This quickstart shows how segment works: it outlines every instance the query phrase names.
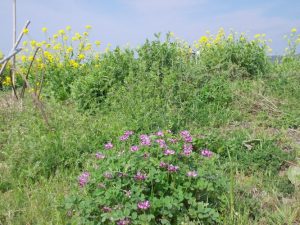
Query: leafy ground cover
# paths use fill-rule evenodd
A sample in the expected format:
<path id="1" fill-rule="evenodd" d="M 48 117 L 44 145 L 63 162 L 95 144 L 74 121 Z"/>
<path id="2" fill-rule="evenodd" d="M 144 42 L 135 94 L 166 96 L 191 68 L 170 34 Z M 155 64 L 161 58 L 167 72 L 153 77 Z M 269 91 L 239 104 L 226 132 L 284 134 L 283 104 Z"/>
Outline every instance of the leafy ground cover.
<path id="1" fill-rule="evenodd" d="M 49 121 L 49 127 L 45 122 L 27 94 L 22 103 L 11 98 L 9 90 L 10 79 L 7 75 L 1 82 L 0 109 L 0 224 L 231 224 L 300 224 L 299 156 L 300 146 L 300 78 L 299 74 L 300 62 L 296 52 L 299 41 L 294 28 L 289 37 L 289 46 L 285 56 L 279 61 L 271 62 L 267 55 L 268 47 L 264 35 L 257 35 L 255 40 L 249 40 L 246 36 L 233 33 L 226 35 L 222 28 L 218 34 L 204 36 L 192 47 L 168 34 L 164 40 L 159 36 L 136 49 L 125 48 L 107 49 L 99 55 L 88 40 L 89 25 L 85 33 L 72 35 L 69 27 L 55 35 L 47 42 L 31 41 L 32 50 L 37 46 L 43 46 L 45 59 L 37 58 L 30 74 L 31 82 L 43 70 L 46 74 L 42 95 Z M 29 47 L 28 54 L 20 58 L 19 67 L 22 74 L 27 67 L 31 56 Z M 22 85 L 18 77 L 17 86 Z"/>

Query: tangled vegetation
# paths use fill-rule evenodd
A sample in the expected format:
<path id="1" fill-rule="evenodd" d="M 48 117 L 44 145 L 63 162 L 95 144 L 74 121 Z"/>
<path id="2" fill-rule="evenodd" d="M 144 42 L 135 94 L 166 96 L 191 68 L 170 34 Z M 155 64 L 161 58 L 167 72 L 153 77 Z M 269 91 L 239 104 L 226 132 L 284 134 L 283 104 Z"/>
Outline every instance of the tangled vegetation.
<path id="1" fill-rule="evenodd" d="M 9 93 L 11 81 L 8 67 L 0 81 L 0 199 L 0 224 L 239 224 L 300 224 L 299 150 L 300 136 L 300 89 L 300 61 L 297 52 L 300 39 L 295 28 L 286 38 L 288 43 L 285 55 L 271 60 L 269 42 L 264 34 L 258 34 L 251 40 L 245 34 L 227 33 L 222 29 L 215 35 L 208 33 L 191 46 L 170 33 L 164 38 L 158 33 L 153 39 L 136 48 L 103 48 L 100 41 L 89 42 L 90 25 L 83 34 L 73 33 L 70 26 L 51 36 L 43 29 L 46 39 L 42 41 L 31 40 L 29 30 L 24 30 L 29 39 L 23 43 L 25 53 L 18 58 L 16 84 L 18 90 L 22 85 L 21 75 L 25 74 L 33 59 L 33 67 L 29 75 L 29 81 L 37 87 L 36 77 L 45 72 L 41 98 L 45 105 L 49 126 L 45 124 L 39 112 L 33 107 L 28 94 L 22 103 L 13 101 Z M 42 49 L 34 59 L 33 53 L 38 46 Z"/>

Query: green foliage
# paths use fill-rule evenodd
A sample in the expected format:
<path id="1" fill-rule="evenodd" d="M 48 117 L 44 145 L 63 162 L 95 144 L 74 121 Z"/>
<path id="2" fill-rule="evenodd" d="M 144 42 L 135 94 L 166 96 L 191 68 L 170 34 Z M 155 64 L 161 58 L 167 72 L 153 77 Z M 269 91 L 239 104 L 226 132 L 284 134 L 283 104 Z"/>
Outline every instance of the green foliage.
<path id="1" fill-rule="evenodd" d="M 116 87 L 116 88 L 123 84 L 124 80 L 128 75 L 130 73 L 135 70 L 135 65 L 134 52 L 128 49 L 124 50 L 124 51 L 117 47 L 114 51 L 106 53 L 100 60 L 95 62 L 91 62 L 91 64 L 86 66 L 91 68 L 86 75 L 83 76 L 76 80 L 76 81 L 72 87 L 72 97 L 78 105 L 79 109 L 83 109 L 83 110 L 99 108 L 106 98 L 111 88 Z"/>
<path id="2" fill-rule="evenodd" d="M 250 41 L 243 35 L 238 36 L 232 33 L 226 38 L 224 31 L 220 30 L 216 37 L 212 36 L 208 37 L 204 36 L 199 41 L 198 47 L 199 55 L 199 62 L 204 68 L 210 72 L 214 71 L 227 70 L 231 71 L 230 74 L 233 78 L 240 77 L 253 77 L 259 75 L 263 75 L 267 73 L 269 69 L 270 65 L 266 52 L 266 45 L 265 40 L 256 40 Z"/>
<path id="3" fill-rule="evenodd" d="M 186 221 L 207 224 L 220 224 L 220 213 L 227 188 L 226 179 L 222 174 L 218 164 L 217 156 L 206 157 L 201 155 L 201 151 L 197 150 L 192 151 L 192 146 L 185 137 L 190 136 L 189 132 L 183 131 L 180 136 L 165 132 L 151 136 L 144 135 L 145 141 L 143 141 L 143 135 L 139 137 L 135 135 L 126 135 L 127 131 L 119 140 L 113 140 L 112 145 L 93 156 L 89 163 L 89 167 L 85 169 L 89 172 L 86 180 L 86 172 L 79 177 L 80 188 L 74 190 L 74 195 L 70 197 L 66 206 L 73 216 L 71 220 L 86 224 L 97 224 L 99 220 L 103 224 L 111 224 L 124 219 L 129 219 L 132 224 L 180 224 Z M 138 204 L 143 201 L 149 201 L 149 207 L 141 208 Z M 138 150 L 132 150 L 132 146 L 137 146 Z M 128 139 L 121 141 L 124 137 Z M 168 156 L 167 151 L 171 151 Z M 183 136 L 184 132 L 188 135 Z"/>

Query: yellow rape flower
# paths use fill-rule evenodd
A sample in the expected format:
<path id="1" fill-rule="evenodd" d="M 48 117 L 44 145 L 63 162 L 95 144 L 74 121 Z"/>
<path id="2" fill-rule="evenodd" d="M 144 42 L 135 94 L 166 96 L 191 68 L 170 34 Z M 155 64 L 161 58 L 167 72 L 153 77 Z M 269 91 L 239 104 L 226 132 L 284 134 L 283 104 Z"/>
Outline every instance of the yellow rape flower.
<path id="1" fill-rule="evenodd" d="M 199 43 L 204 44 L 206 44 L 209 40 L 207 36 L 203 36 L 199 39 Z"/>
<path id="2" fill-rule="evenodd" d="M 46 33 L 48 29 L 45 27 L 43 27 L 42 30 L 42 32 Z"/>
<path id="3" fill-rule="evenodd" d="M 95 44 L 96 46 L 100 46 L 101 43 L 98 39 L 96 42 L 95 40 Z"/>
<path id="4" fill-rule="evenodd" d="M 29 61 L 32 61 L 34 57 L 32 55 L 28 57 Z"/>
<path id="5" fill-rule="evenodd" d="M 296 33 L 297 31 L 297 29 L 296 28 L 292 28 L 291 31 L 292 33 Z"/>
<path id="6" fill-rule="evenodd" d="M 76 37 L 79 41 L 82 37 L 79 33 L 75 33 L 75 39 Z"/>
<path id="7" fill-rule="evenodd" d="M 30 33 L 29 32 L 29 30 L 30 29 L 27 28 L 23 29 L 23 33 L 26 34 Z"/>
<path id="8" fill-rule="evenodd" d="M 63 36 L 65 33 L 66 32 L 62 29 L 58 31 L 59 34 Z"/>
<path id="9" fill-rule="evenodd" d="M 92 46 L 89 42 L 84 49 L 85 51 L 89 51 L 91 48 Z"/>
<path id="10" fill-rule="evenodd" d="M 88 30 L 92 28 L 92 26 L 91 25 L 87 25 L 84 27 Z"/>
<path id="11" fill-rule="evenodd" d="M 71 31 L 71 26 L 67 26 L 66 29 L 67 31 Z"/>
<path id="12" fill-rule="evenodd" d="M 11 80 L 10 76 L 6 76 L 3 82 L 4 87 L 5 86 L 7 86 L 11 85 Z"/>
<path id="13" fill-rule="evenodd" d="M 64 36 L 63 39 L 65 41 L 67 41 L 68 40 L 68 36 Z"/>
<path id="14" fill-rule="evenodd" d="M 57 39 L 58 37 L 57 33 L 56 35 L 55 33 L 53 36 L 54 39 Z"/>
<path id="15" fill-rule="evenodd" d="M 260 38 L 261 36 L 261 34 L 255 34 L 254 37 L 256 39 Z"/>
<path id="16" fill-rule="evenodd" d="M 73 48 L 72 47 L 68 47 L 66 50 L 67 53 L 71 53 L 73 50 Z"/>
<path id="17" fill-rule="evenodd" d="M 28 44 L 28 42 L 26 41 L 25 42 L 24 40 L 23 45 L 25 48 Z"/>
<path id="18" fill-rule="evenodd" d="M 85 36 L 88 36 L 89 33 L 87 32 L 83 32 L 84 37 Z"/>
<path id="19" fill-rule="evenodd" d="M 78 59 L 82 60 L 85 59 L 85 55 L 83 54 L 79 54 L 78 57 Z"/>
<path id="20" fill-rule="evenodd" d="M 77 68 L 79 67 L 79 64 L 74 60 L 70 60 L 69 62 L 72 67 Z"/>
<path id="21" fill-rule="evenodd" d="M 21 58 L 22 62 L 26 62 L 27 59 L 25 55 L 22 55 Z"/>
<path id="22" fill-rule="evenodd" d="M 53 50 L 60 50 L 61 48 L 61 44 L 55 44 L 57 45 L 53 46 Z"/>
<path id="23" fill-rule="evenodd" d="M 33 47 L 35 47 L 37 43 L 35 40 L 31 40 L 33 41 L 30 41 L 30 45 Z"/>

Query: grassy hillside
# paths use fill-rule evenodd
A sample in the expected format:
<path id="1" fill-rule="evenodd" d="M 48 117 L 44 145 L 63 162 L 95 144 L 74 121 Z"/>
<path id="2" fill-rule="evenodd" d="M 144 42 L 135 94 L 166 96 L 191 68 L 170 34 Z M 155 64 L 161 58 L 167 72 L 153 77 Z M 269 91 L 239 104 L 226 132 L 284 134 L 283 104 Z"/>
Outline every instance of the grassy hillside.
<path id="1" fill-rule="evenodd" d="M 226 36 L 221 30 L 215 37 L 201 37 L 196 47 L 201 55 L 193 55 L 190 48 L 185 43 L 174 41 L 170 35 L 164 40 L 148 41 L 138 49 L 115 49 L 99 56 L 72 54 L 83 59 L 64 58 L 56 59 L 57 53 L 46 53 L 47 64 L 37 64 L 30 74 L 31 83 L 43 68 L 46 75 L 42 96 L 49 122 L 48 126 L 28 94 L 22 102 L 13 100 L 6 86 L 0 94 L 0 224 L 229 224 L 300 224 L 299 160 L 300 154 L 300 78 L 299 74 L 300 62 L 297 56 L 289 54 L 279 63 L 269 62 L 266 52 L 267 48 L 263 41 L 250 41 L 243 37 Z M 20 66 L 26 69 L 28 58 Z"/>

